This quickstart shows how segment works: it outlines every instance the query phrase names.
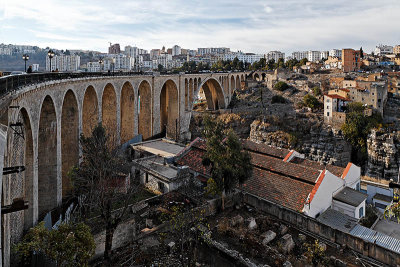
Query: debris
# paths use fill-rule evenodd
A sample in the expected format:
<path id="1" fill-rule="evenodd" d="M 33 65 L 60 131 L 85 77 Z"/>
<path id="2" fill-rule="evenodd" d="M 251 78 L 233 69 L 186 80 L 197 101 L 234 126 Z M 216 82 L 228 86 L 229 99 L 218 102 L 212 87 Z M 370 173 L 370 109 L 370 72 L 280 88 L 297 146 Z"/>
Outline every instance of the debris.
<path id="1" fill-rule="evenodd" d="M 264 246 L 271 242 L 271 241 L 275 239 L 276 235 L 276 233 L 270 230 L 265 233 L 261 236 L 265 238 L 263 239 L 262 243 Z"/>

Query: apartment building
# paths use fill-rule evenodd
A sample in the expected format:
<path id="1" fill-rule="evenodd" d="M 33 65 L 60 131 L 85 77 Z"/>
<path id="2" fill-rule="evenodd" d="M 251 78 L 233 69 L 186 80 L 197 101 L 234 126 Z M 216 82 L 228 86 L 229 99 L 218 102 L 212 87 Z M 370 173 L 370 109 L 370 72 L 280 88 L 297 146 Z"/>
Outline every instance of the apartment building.
<path id="1" fill-rule="evenodd" d="M 360 52 L 359 50 L 349 49 L 342 49 L 342 68 L 343 72 L 351 72 L 360 70 L 361 64 Z"/>

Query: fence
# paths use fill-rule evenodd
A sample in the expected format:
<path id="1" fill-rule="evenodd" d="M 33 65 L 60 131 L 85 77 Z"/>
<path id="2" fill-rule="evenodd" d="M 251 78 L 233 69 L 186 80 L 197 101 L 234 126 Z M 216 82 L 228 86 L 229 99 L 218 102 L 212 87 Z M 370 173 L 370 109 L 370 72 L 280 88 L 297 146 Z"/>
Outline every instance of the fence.
<path id="1" fill-rule="evenodd" d="M 377 244 L 366 241 L 359 237 L 341 231 L 333 228 L 320 222 L 315 219 L 290 209 L 284 207 L 272 202 L 257 197 L 249 194 L 243 194 L 243 201 L 248 204 L 260 210 L 278 218 L 283 221 L 299 229 L 303 229 L 307 231 L 322 237 L 340 245 L 344 245 L 357 252 L 391 266 L 400 265 L 400 255 L 393 251 Z"/>

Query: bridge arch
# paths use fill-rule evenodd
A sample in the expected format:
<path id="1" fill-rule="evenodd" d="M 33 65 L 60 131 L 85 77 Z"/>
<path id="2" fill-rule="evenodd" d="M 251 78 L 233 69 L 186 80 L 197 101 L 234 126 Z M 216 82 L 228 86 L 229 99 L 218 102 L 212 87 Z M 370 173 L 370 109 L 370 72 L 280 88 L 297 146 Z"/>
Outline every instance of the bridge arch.
<path id="1" fill-rule="evenodd" d="M 192 78 L 190 78 L 189 81 L 189 101 L 188 108 L 190 111 L 193 105 L 193 95 L 194 87 L 194 83 Z"/>
<path id="2" fill-rule="evenodd" d="M 20 119 L 22 120 L 24 132 L 24 147 L 23 151 L 24 155 L 23 160 L 23 166 L 25 166 L 25 170 L 22 174 L 23 188 L 23 196 L 24 200 L 29 202 L 28 210 L 24 210 L 24 230 L 28 230 L 29 228 L 33 226 L 34 220 L 33 216 L 34 216 L 33 206 L 34 202 L 33 196 L 34 164 L 34 151 L 33 142 L 32 125 L 30 117 L 26 109 L 22 108 L 19 115 Z"/>
<path id="3" fill-rule="evenodd" d="M 64 198 L 70 194 L 72 189 L 71 181 L 68 177 L 68 173 L 72 167 L 77 166 L 79 162 L 79 113 L 77 99 L 75 95 L 72 90 L 68 90 L 64 97 L 62 106 L 61 123 L 61 150 L 62 172 L 62 197 Z"/>
<path id="4" fill-rule="evenodd" d="M 152 103 L 151 86 L 148 81 L 144 80 L 140 82 L 138 89 L 138 116 L 138 133 L 142 135 L 144 141 L 145 140 L 152 136 Z"/>
<path id="5" fill-rule="evenodd" d="M 238 74 L 236 77 L 236 88 L 234 89 L 239 90 L 240 90 L 240 78 Z"/>
<path id="6" fill-rule="evenodd" d="M 178 122 L 179 118 L 178 92 L 178 90 L 175 82 L 171 80 L 167 80 L 163 85 L 160 95 L 160 121 L 161 133 L 166 133 L 166 137 L 173 138 L 171 139 L 176 139 L 179 128 Z"/>
<path id="7" fill-rule="evenodd" d="M 198 96 L 202 88 L 207 102 L 208 109 L 211 110 L 216 110 L 221 108 L 225 108 L 225 98 L 223 90 L 221 84 L 214 78 L 210 77 L 201 83 L 195 95 Z"/>
<path id="8" fill-rule="evenodd" d="M 235 78 L 232 74 L 231 78 L 230 91 L 230 95 L 232 95 L 235 90 Z"/>
<path id="9" fill-rule="evenodd" d="M 245 81 L 245 77 L 243 73 L 241 76 L 241 80 L 240 78 L 241 82 L 244 82 Z"/>
<path id="10" fill-rule="evenodd" d="M 121 95 L 120 105 L 121 127 L 121 142 L 122 144 L 128 141 L 134 137 L 134 125 L 135 115 L 134 90 L 132 84 L 129 82 L 125 82 L 122 88 Z"/>
<path id="11" fill-rule="evenodd" d="M 185 78 L 185 109 L 186 111 L 189 110 L 189 95 L 188 91 L 189 89 L 188 80 L 189 79 Z"/>
<path id="12" fill-rule="evenodd" d="M 260 75 L 257 73 L 256 72 L 253 76 L 254 80 L 256 81 L 260 81 Z"/>
<path id="13" fill-rule="evenodd" d="M 57 190 L 58 186 L 57 167 L 57 118 L 55 106 L 52 98 L 48 95 L 44 98 L 41 107 L 39 123 L 38 146 L 38 202 L 39 216 L 43 216 L 44 213 L 56 207 L 57 205 Z"/>
<path id="14" fill-rule="evenodd" d="M 110 139 L 109 138 L 110 142 L 115 144 L 117 141 L 117 136 L 114 135 L 117 133 L 117 98 L 114 86 L 110 83 L 108 83 L 105 87 L 103 91 L 102 98 L 102 123 L 108 134 Z"/>
<path id="15" fill-rule="evenodd" d="M 263 72 L 261 75 L 262 77 L 262 81 L 266 81 L 266 73 Z"/>
<path id="16" fill-rule="evenodd" d="M 84 95 L 82 113 L 82 130 L 83 134 L 87 137 L 90 136 L 94 128 L 97 124 L 99 119 L 98 110 L 98 100 L 96 92 L 93 86 L 92 87 L 91 85 L 87 87 Z"/>

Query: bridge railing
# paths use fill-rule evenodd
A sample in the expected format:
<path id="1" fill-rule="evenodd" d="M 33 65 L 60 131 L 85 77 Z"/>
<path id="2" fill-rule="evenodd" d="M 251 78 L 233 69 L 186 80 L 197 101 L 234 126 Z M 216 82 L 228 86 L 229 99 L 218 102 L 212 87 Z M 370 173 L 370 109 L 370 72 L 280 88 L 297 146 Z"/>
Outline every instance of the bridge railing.
<path id="1" fill-rule="evenodd" d="M 48 73 L 37 73 L 27 74 L 11 75 L 0 77 L 0 97 L 12 91 L 15 91 L 24 86 L 35 84 L 48 81 L 68 79 L 79 78 L 93 77 L 114 76 L 129 76 L 140 75 L 144 73 L 138 72 L 83 72 L 79 73 L 69 72 L 50 72 Z"/>

